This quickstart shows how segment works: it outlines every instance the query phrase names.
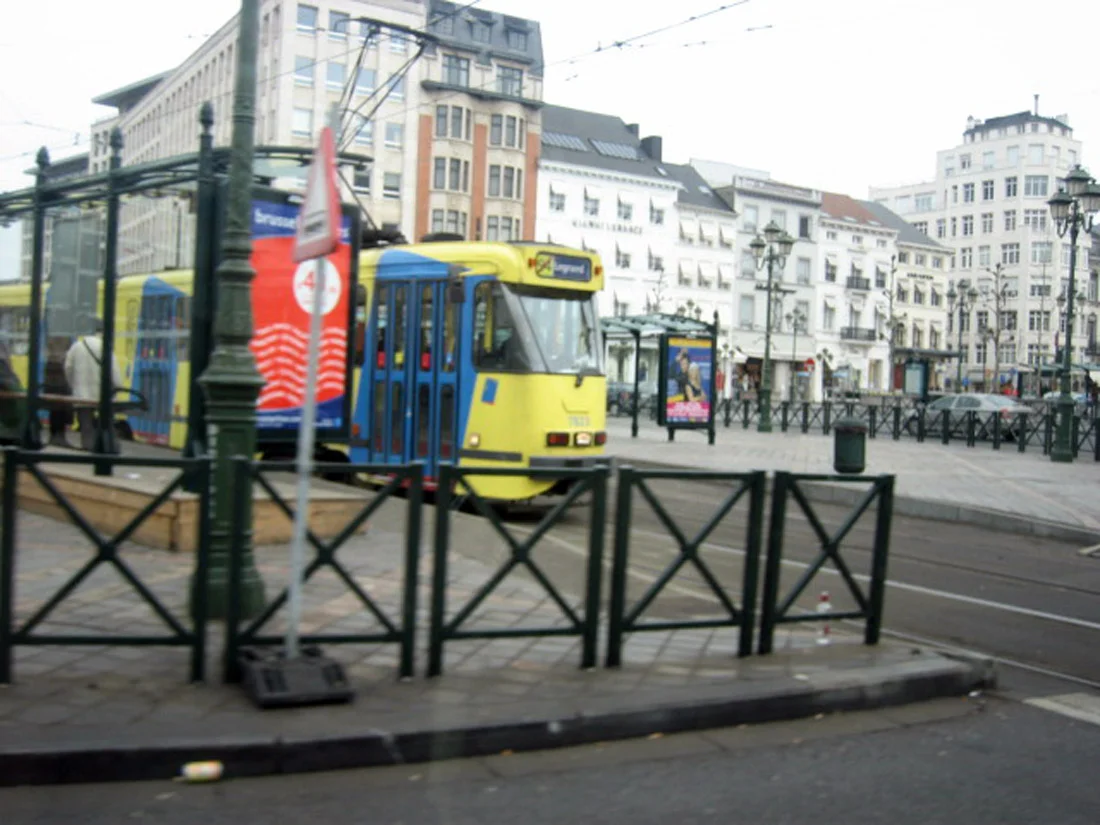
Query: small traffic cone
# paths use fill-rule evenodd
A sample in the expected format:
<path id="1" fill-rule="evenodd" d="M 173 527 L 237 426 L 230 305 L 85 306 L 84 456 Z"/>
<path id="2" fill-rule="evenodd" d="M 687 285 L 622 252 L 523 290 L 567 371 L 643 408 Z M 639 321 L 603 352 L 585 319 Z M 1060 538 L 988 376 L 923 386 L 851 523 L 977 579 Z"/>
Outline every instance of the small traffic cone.
<path id="1" fill-rule="evenodd" d="M 817 607 L 817 613 L 822 616 L 828 616 L 831 611 L 830 597 L 828 591 L 822 591 Z M 830 625 L 827 617 L 820 625 L 819 634 L 817 640 L 817 644 L 822 645 L 827 645 L 831 643 L 830 634 Z"/>

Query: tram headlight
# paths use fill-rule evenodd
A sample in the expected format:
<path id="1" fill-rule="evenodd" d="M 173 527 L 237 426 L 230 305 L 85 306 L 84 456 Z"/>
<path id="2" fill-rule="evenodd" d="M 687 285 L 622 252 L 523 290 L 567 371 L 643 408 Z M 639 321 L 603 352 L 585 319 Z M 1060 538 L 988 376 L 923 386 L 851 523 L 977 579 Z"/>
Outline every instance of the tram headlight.
<path id="1" fill-rule="evenodd" d="M 475 448 L 480 446 L 480 434 L 474 433 L 469 436 L 469 440 L 470 446 Z"/>

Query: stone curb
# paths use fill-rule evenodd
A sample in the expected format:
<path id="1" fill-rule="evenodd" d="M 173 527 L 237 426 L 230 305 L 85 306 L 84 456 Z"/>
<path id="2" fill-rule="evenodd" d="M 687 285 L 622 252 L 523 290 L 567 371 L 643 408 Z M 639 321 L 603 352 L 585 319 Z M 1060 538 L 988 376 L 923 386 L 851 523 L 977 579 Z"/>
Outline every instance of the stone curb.
<path id="1" fill-rule="evenodd" d="M 94 744 L 8 747 L 0 751 L 0 786 L 34 785 L 116 781 L 166 780 L 177 776 L 187 762 L 217 760 L 224 765 L 224 779 L 417 763 L 574 746 L 621 739 L 809 717 L 821 713 L 866 710 L 964 694 L 989 684 L 993 667 L 989 662 L 971 661 L 935 654 L 916 656 L 910 661 L 827 672 L 794 684 L 789 677 L 739 687 L 732 698 L 729 684 L 713 685 L 683 704 L 659 703 L 630 710 L 577 715 L 567 718 L 517 721 L 457 728 L 392 733 L 374 728 L 346 734 L 311 736 L 227 735 L 200 742 L 198 737 L 145 745 Z"/>
<path id="2" fill-rule="evenodd" d="M 933 520 L 974 525 L 1000 531 L 1092 545 L 1100 541 L 1100 533 L 1091 530 L 984 508 L 940 502 L 899 495 L 895 491 L 894 510 L 896 514 Z M 865 491 L 853 488 L 850 484 L 815 482 L 800 484 L 810 500 L 829 503 L 856 504 L 862 497 Z M 614 467 L 627 465 L 642 469 L 650 469 L 704 472 L 711 472 L 697 467 L 645 460 L 629 460 L 615 456 Z M 708 483 L 719 484 L 724 482 L 714 481 Z"/>

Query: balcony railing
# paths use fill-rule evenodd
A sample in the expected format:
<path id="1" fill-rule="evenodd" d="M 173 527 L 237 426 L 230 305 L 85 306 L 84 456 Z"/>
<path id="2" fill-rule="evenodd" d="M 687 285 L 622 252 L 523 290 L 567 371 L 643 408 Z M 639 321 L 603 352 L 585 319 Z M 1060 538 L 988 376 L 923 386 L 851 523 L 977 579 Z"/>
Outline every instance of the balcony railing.
<path id="1" fill-rule="evenodd" d="M 847 340 L 869 342 L 874 342 L 876 339 L 876 331 L 872 328 L 850 327 L 843 327 L 840 331 L 840 339 Z"/>
<path id="2" fill-rule="evenodd" d="M 851 276 L 847 278 L 846 283 L 847 288 L 855 290 L 870 291 L 870 280 L 867 278 L 855 276 Z"/>

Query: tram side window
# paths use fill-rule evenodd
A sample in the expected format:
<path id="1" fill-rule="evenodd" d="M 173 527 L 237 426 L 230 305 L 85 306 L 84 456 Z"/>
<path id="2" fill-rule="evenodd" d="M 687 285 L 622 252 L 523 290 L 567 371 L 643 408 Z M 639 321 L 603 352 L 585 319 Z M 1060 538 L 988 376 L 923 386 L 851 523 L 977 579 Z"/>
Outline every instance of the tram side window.
<path id="1" fill-rule="evenodd" d="M 356 290 L 354 349 L 354 366 L 360 367 L 364 364 L 366 343 L 365 339 L 367 294 L 366 289 L 362 284 L 358 284 Z"/>
<path id="2" fill-rule="evenodd" d="M 376 343 L 376 367 L 381 368 L 386 367 L 386 332 L 388 321 L 388 305 L 387 300 L 388 292 L 385 288 L 378 290 L 377 301 Z"/>
<path id="3" fill-rule="evenodd" d="M 29 349 L 29 326 L 30 318 L 29 309 L 25 307 L 5 307 L 0 309 L 0 339 L 7 347 L 9 354 L 15 356 L 27 355 Z"/>
<path id="4" fill-rule="evenodd" d="M 485 281 L 475 288 L 474 299 L 473 359 L 477 368 L 493 371 L 531 371 L 530 363 L 499 283 Z"/>
<path id="5" fill-rule="evenodd" d="M 393 366 L 399 368 L 403 367 L 405 363 L 406 333 L 407 289 L 404 285 L 395 289 L 394 299 L 393 322 L 394 327 L 393 340 Z"/>
<path id="6" fill-rule="evenodd" d="M 443 345 L 444 351 L 443 372 L 451 372 L 455 371 L 455 361 L 456 357 L 458 306 L 448 301 L 444 305 L 444 316 Z"/>
<path id="7" fill-rule="evenodd" d="M 177 337 L 176 345 L 178 361 L 183 362 L 189 361 L 190 351 L 189 343 L 190 323 L 190 309 L 191 299 L 183 295 L 175 300 L 175 329 Z"/>
<path id="8" fill-rule="evenodd" d="M 418 362 L 420 370 L 426 371 L 431 369 L 433 326 L 433 296 L 431 287 L 423 287 L 421 295 L 421 307 Z"/>

